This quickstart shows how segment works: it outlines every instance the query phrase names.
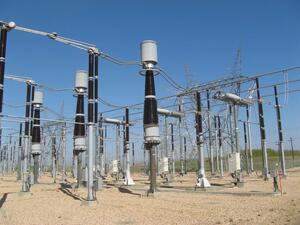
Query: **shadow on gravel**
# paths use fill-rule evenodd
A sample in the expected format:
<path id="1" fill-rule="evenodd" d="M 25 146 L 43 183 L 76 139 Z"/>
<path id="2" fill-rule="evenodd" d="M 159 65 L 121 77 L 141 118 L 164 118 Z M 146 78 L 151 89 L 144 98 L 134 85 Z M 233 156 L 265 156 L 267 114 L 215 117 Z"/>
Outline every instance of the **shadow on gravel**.
<path id="1" fill-rule="evenodd" d="M 7 198 L 8 194 L 9 193 L 4 193 L 3 197 L 0 199 L 0 209 L 1 209 L 3 205 Z"/>
<path id="2" fill-rule="evenodd" d="M 122 193 L 130 194 L 133 195 L 137 196 L 141 196 L 141 194 L 137 193 L 135 193 L 127 188 L 121 186 L 121 187 L 118 188 L 118 190 Z"/>
<path id="3" fill-rule="evenodd" d="M 75 200 L 77 200 L 81 201 L 82 199 L 79 197 L 73 194 L 68 188 L 72 188 L 73 187 L 69 184 L 60 183 L 62 184 L 60 184 L 61 186 L 59 189 L 61 192 L 71 197 Z"/>

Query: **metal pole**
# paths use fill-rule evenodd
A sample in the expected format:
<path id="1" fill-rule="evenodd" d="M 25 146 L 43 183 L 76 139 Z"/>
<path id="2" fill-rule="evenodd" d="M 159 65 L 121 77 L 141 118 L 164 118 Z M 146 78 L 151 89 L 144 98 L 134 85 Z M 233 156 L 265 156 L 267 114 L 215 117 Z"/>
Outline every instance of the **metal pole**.
<path id="1" fill-rule="evenodd" d="M 24 124 L 20 123 L 19 130 L 19 138 L 18 153 L 18 165 L 17 176 L 17 180 L 21 180 L 22 176 L 21 169 L 22 171 L 21 167 L 22 169 L 23 160 L 21 160 L 22 156 L 22 125 Z"/>
<path id="2" fill-rule="evenodd" d="M 234 153 L 235 151 L 234 140 L 233 136 L 234 138 L 233 131 L 233 119 L 232 106 L 230 105 L 228 105 L 229 110 L 229 114 L 230 124 L 229 122 L 230 128 L 229 126 L 230 132 L 230 137 L 231 149 L 231 153 Z"/>
<path id="3" fill-rule="evenodd" d="M 54 136 L 53 135 L 51 139 L 52 143 L 52 176 L 54 179 L 54 183 L 56 183 L 56 165 L 57 161 L 56 160 L 57 156 L 56 143 L 56 137 Z"/>
<path id="4" fill-rule="evenodd" d="M 133 168 L 135 165 L 135 146 L 133 141 L 132 143 L 132 162 Z"/>
<path id="5" fill-rule="evenodd" d="M 175 174 L 175 155 L 174 140 L 174 132 L 173 123 L 170 123 L 171 127 L 171 143 L 172 159 L 171 158 L 172 166 L 172 175 L 174 178 Z"/>
<path id="6" fill-rule="evenodd" d="M 186 137 L 184 137 L 184 169 L 186 175 L 187 173 L 187 148 Z"/>
<path id="7" fill-rule="evenodd" d="M 63 162 L 62 173 L 62 180 L 65 181 L 66 181 L 66 124 L 65 122 L 62 128 L 62 137 L 63 147 L 62 158 Z"/>
<path id="8" fill-rule="evenodd" d="M 234 117 L 235 133 L 235 151 L 236 153 L 240 153 L 240 148 L 239 133 L 238 115 L 238 107 L 237 105 L 233 105 L 233 113 Z"/>
<path id="9" fill-rule="evenodd" d="M 290 141 L 292 154 L 293 165 L 294 167 L 294 150 L 293 141 L 292 137 L 290 137 Z"/>
<path id="10" fill-rule="evenodd" d="M 252 141 L 251 130 L 250 113 L 250 108 L 251 110 L 250 106 L 246 106 L 247 125 L 248 145 L 250 161 L 250 171 L 253 172 L 254 170 L 253 158 L 252 147 Z"/>
<path id="11" fill-rule="evenodd" d="M 178 126 L 179 143 L 180 157 L 180 173 L 183 177 L 184 171 L 184 160 L 183 149 L 182 136 L 181 129 L 182 119 L 183 118 L 179 117 Z M 179 110 L 178 110 L 181 114 L 182 112 L 182 97 L 180 97 L 179 100 Z"/>
<path id="12" fill-rule="evenodd" d="M 249 163 L 248 148 L 248 144 L 247 135 L 246 122 L 243 122 L 244 134 L 245 151 L 246 161 L 246 170 L 248 174 L 250 173 L 249 168 Z"/>
<path id="13" fill-rule="evenodd" d="M 155 147 L 154 145 L 150 145 L 148 151 L 149 151 L 150 167 L 150 184 L 149 193 L 154 193 L 156 189 L 156 161 L 155 163 L 156 158 L 156 154 Z"/>
<path id="14" fill-rule="evenodd" d="M 31 89 L 31 85 L 28 81 L 27 86 L 26 101 L 25 120 L 24 142 L 23 159 L 23 167 L 22 171 L 23 175 L 22 190 L 22 192 L 27 192 L 29 191 L 29 187 L 28 168 L 28 163 L 29 145 L 29 133 L 30 109 L 30 103 Z"/>
<path id="15" fill-rule="evenodd" d="M 255 79 L 256 83 L 257 92 L 258 106 L 259 115 L 260 133 L 261 141 L 262 155 L 263 165 L 263 169 L 262 173 L 265 180 L 267 180 L 269 177 L 268 157 L 267 153 L 266 142 L 266 136 L 264 120 L 264 114 L 263 109 L 262 98 L 260 94 L 259 86 L 259 82 L 258 78 Z"/>
<path id="16" fill-rule="evenodd" d="M 214 145 L 216 152 L 216 168 L 217 172 L 220 172 L 219 157 L 218 139 L 218 130 L 217 125 L 218 127 L 217 122 L 217 116 L 214 116 L 214 122 L 215 134 L 215 138 Z"/>
<path id="17" fill-rule="evenodd" d="M 281 169 L 284 176 L 286 176 L 287 175 L 285 161 L 284 145 L 283 138 L 282 123 L 281 118 L 281 114 L 279 102 L 277 90 L 277 86 L 275 84 L 274 89 L 275 101 L 275 105 L 277 117 L 278 132 L 279 138 L 279 145 L 280 155 Z"/>
<path id="18" fill-rule="evenodd" d="M 164 126 L 165 124 L 165 130 L 164 128 L 165 132 L 165 155 L 168 159 L 169 162 L 169 158 L 168 143 L 168 124 L 167 117 L 165 114 Z"/>
<path id="19" fill-rule="evenodd" d="M 121 168 L 120 153 L 120 126 L 118 123 L 116 126 L 116 158 L 118 162 L 118 167 L 117 180 L 119 180 L 119 177 Z"/>
<path id="20" fill-rule="evenodd" d="M 146 155 L 146 148 L 144 143 L 144 175 L 147 175 L 147 168 Z"/>
<path id="21" fill-rule="evenodd" d="M 209 142 L 209 146 L 210 160 L 211 170 L 211 174 L 213 175 L 215 174 L 214 163 L 214 156 L 212 148 L 212 140 L 211 125 L 210 110 L 211 112 L 210 103 L 210 94 L 208 89 L 207 92 L 207 108 L 208 124 L 208 128 Z"/>
<path id="22" fill-rule="evenodd" d="M 210 185 L 208 181 L 205 176 L 205 172 L 204 155 L 204 151 L 203 146 L 204 142 L 203 135 L 203 127 L 202 123 L 203 121 L 202 116 L 201 99 L 200 92 L 196 92 L 196 111 L 195 115 L 196 127 L 196 136 L 198 155 L 198 177 L 196 185 L 198 187 L 206 188 L 204 187 L 210 187 Z"/>
<path id="23" fill-rule="evenodd" d="M 103 118 L 101 114 L 101 117 L 99 121 L 99 139 L 100 137 L 99 146 L 99 156 L 100 172 L 100 176 L 104 176 L 104 165 L 105 167 L 104 162 L 104 134 L 102 122 L 102 118 Z"/>
<path id="24" fill-rule="evenodd" d="M 223 160 L 223 143 L 222 134 L 221 121 L 220 116 L 217 116 L 218 124 L 218 134 L 219 146 L 220 162 L 220 174 L 222 178 L 224 175 Z"/>

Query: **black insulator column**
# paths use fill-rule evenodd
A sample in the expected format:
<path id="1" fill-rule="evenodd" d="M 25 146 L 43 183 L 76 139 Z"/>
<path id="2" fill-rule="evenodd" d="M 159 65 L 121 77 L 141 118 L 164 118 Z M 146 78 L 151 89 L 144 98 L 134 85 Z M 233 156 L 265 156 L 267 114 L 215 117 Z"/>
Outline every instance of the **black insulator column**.
<path id="1" fill-rule="evenodd" d="M 94 94 L 95 98 L 94 107 L 94 122 L 97 123 L 98 121 L 98 65 L 99 59 L 98 61 L 98 56 L 96 53 L 94 59 L 95 60 L 94 63 L 94 73 L 95 77 L 94 84 Z"/>
<path id="2" fill-rule="evenodd" d="M 32 136 L 32 143 L 40 143 L 41 139 L 40 131 L 41 133 L 40 126 L 40 110 L 39 108 L 35 108 L 34 111 L 33 125 Z"/>
<path id="3" fill-rule="evenodd" d="M 31 84 L 29 83 L 27 83 L 26 101 L 25 122 L 25 130 L 24 134 L 25 136 L 29 136 L 29 130 L 30 124 L 29 126 L 30 114 L 30 104 L 31 88 Z"/>
<path id="4" fill-rule="evenodd" d="M 262 173 L 265 180 L 268 179 L 269 175 L 268 160 L 268 158 L 266 146 L 266 134 L 265 129 L 264 116 L 262 99 L 259 88 L 260 88 L 258 78 L 255 79 L 256 83 L 257 92 L 258 106 L 259 118 L 260 130 L 261 142 L 262 152 L 263 168 Z"/>
<path id="5" fill-rule="evenodd" d="M 88 123 L 93 123 L 94 121 L 94 55 L 93 53 L 89 53 L 89 63 L 88 80 Z"/>
<path id="6" fill-rule="evenodd" d="M 145 92 L 144 111 L 144 115 L 143 119 L 145 128 L 148 127 L 158 126 L 158 122 L 157 103 L 155 93 L 155 86 L 153 72 L 152 70 L 147 70 L 146 73 L 145 88 Z"/>
<path id="7" fill-rule="evenodd" d="M 129 110 L 127 107 L 125 110 L 125 144 L 124 153 L 126 154 L 128 152 L 129 148 L 129 139 L 130 141 L 129 136 Z"/>
<path id="8" fill-rule="evenodd" d="M 2 25 L 1 29 L 0 46 L 0 113 L 2 113 L 3 99 L 3 91 L 4 83 L 5 65 L 6 50 L 7 40 L 7 29 L 6 27 Z"/>
<path id="9" fill-rule="evenodd" d="M 33 118 L 34 116 L 34 108 L 33 104 L 34 98 L 35 86 L 32 85 L 31 96 L 31 105 L 30 114 L 30 118 Z M 32 135 L 33 129 L 33 121 L 31 121 L 30 124 L 30 135 L 32 138 L 33 133 Z"/>
<path id="10" fill-rule="evenodd" d="M 82 94 L 78 94 L 77 99 L 76 113 L 75 120 L 74 133 L 74 137 L 85 137 L 85 124 L 84 107 L 84 95 Z"/>

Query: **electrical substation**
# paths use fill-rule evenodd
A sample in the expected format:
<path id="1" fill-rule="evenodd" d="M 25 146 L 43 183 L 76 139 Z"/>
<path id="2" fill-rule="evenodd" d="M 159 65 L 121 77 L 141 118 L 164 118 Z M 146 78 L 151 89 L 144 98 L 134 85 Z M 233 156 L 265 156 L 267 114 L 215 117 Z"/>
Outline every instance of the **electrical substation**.
<path id="1" fill-rule="evenodd" d="M 280 204 L 290 194 L 287 182 L 295 182 L 295 175 L 300 165 L 299 155 L 294 149 L 293 142 L 295 138 L 285 136 L 283 113 L 286 107 L 294 107 L 286 103 L 290 95 L 299 95 L 299 79 L 300 66 L 286 67 L 249 75 L 241 74 L 238 67 L 241 59 L 240 49 L 237 53 L 234 72 L 229 76 L 207 82 L 194 83 L 184 86 L 175 81 L 170 73 L 163 69 L 160 60 L 160 44 L 154 40 L 140 40 L 140 45 L 135 47 L 141 52 L 136 61 L 122 59 L 104 52 L 100 46 L 62 36 L 55 32 L 47 32 L 20 26 L 14 22 L 0 21 L 1 34 L 0 53 L 0 196 L 0 212 L 3 205 L 20 198 L 19 207 L 35 198 L 42 202 L 46 195 L 55 191 L 61 196 L 61 204 L 66 204 L 65 208 L 72 208 L 74 203 L 83 209 L 93 220 L 95 224 L 102 224 L 101 213 L 92 215 L 90 210 L 104 210 L 118 211 L 135 204 L 142 208 L 148 206 L 166 224 L 175 224 L 166 214 L 171 211 L 182 215 L 182 220 L 176 224 L 200 224 L 201 210 L 209 201 L 221 207 L 223 203 L 219 198 L 224 197 L 234 205 L 239 199 L 247 204 L 248 198 L 258 201 Z M 11 33 L 21 33 L 49 40 L 49 45 L 59 44 L 62 52 L 66 47 L 75 49 L 86 58 L 86 68 L 78 68 L 67 77 L 72 87 L 60 88 L 39 82 L 39 76 L 33 75 L 26 76 L 5 70 L 5 64 L 13 60 L 10 50 L 12 43 L 10 39 Z M 107 61 L 118 66 L 136 68 L 135 78 L 144 81 L 144 93 L 135 92 L 145 100 L 134 104 L 119 105 L 103 100 L 100 94 L 102 76 L 109 76 L 101 71 L 100 61 Z M 14 102 L 6 102 L 6 85 L 7 81 L 19 83 L 24 86 L 24 105 L 16 106 L 23 114 L 5 113 L 5 107 L 14 107 Z M 47 99 L 51 99 L 52 94 L 62 92 L 73 97 L 73 101 L 65 102 L 63 106 L 74 109 L 73 116 L 64 116 L 47 106 Z M 158 78 L 162 78 L 174 93 L 167 96 L 161 96 L 157 86 Z M 186 222 L 191 215 L 184 213 L 189 204 L 200 207 L 193 213 L 200 215 L 194 221 Z M 278 136 L 268 140 L 268 123 L 273 123 L 272 128 Z M 155 206 L 167 202 L 165 212 L 155 212 Z M 182 199 L 175 203 L 181 208 L 176 212 L 172 200 L 176 198 Z M 5 185 L 10 186 L 14 184 L 12 192 L 4 192 Z M 118 204 L 122 202 L 120 208 L 112 209 L 110 205 Z M 116 212 L 112 217 L 122 217 L 122 212 Z M 47 200 L 50 207 L 54 207 L 50 196 Z M 273 112 L 272 116 L 264 114 L 266 109 Z M 124 93 L 122 97 L 124 101 L 131 102 Z M 142 224 L 143 218 L 139 218 L 135 224 Z M 240 214 L 242 209 L 235 208 L 236 213 Z M 106 217 L 104 224 L 112 224 Z M 48 113 L 56 115 L 49 119 Z M 41 220 L 32 224 L 42 224 Z M 215 210 L 211 204 L 208 209 Z M 64 224 L 55 220 L 55 224 Z M 130 221 L 131 217 L 123 216 Z M 27 224 L 32 223 L 26 218 Z"/>

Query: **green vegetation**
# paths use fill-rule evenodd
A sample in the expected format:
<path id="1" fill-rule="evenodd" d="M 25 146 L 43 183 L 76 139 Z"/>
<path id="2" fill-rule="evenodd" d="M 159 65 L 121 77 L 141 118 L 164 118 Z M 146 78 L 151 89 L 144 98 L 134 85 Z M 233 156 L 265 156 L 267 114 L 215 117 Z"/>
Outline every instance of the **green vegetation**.
<path id="1" fill-rule="evenodd" d="M 300 165 L 300 151 L 296 150 L 295 152 L 294 150 L 294 161 L 292 155 L 292 151 L 286 149 L 285 154 L 286 168 L 299 167 Z M 262 168 L 262 151 L 259 149 L 254 149 L 253 151 L 253 155 L 254 169 L 259 172 Z M 272 149 L 267 149 L 268 155 L 269 167 L 270 171 L 273 167 L 274 169 L 275 164 L 279 162 L 279 152 Z M 197 165 L 197 161 L 198 160 L 194 159 L 192 160 L 188 160 L 187 163 L 187 168 L 188 172 L 196 172 L 198 167 Z M 132 168 L 132 172 L 137 173 L 144 173 L 144 166 L 139 164 Z M 206 158 L 205 161 L 205 167 L 206 171 L 210 171 L 210 162 L 208 158 Z M 243 150 L 241 153 L 242 166 L 244 167 L 245 161 L 245 153 Z M 176 171 L 179 172 L 180 170 L 180 161 L 176 161 L 175 164 Z M 228 167 L 227 164 L 227 159 L 228 158 L 224 157 L 224 163 L 225 169 L 226 171 Z"/>

